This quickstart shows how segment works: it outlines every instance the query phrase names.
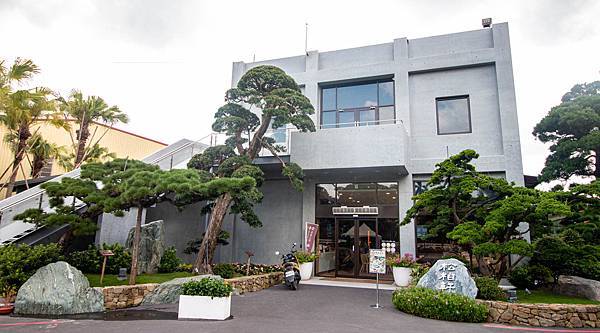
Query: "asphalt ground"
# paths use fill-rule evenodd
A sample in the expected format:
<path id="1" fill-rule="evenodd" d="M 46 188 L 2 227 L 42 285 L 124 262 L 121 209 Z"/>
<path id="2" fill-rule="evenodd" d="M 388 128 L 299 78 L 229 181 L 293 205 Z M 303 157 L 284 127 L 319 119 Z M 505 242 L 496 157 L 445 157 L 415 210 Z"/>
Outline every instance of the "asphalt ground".
<path id="1" fill-rule="evenodd" d="M 239 333 L 250 332 L 306 333 L 323 332 L 363 333 L 368 332 L 464 333 L 487 332 L 502 333 L 533 331 L 547 332 L 552 330 L 510 327 L 497 327 L 493 325 L 456 323 L 426 319 L 402 313 L 394 308 L 391 303 L 391 291 L 380 291 L 380 303 L 384 308 L 375 309 L 370 307 L 375 301 L 375 290 L 323 286 L 301 285 L 298 291 L 287 290 L 284 286 L 278 286 L 258 292 L 232 297 L 232 318 L 225 321 L 177 321 L 177 304 L 135 308 L 108 312 L 102 315 L 52 319 L 0 316 L 0 333 L 5 332 L 26 333 L 24 332 L 111 333 L 164 332 L 168 333 L 231 332 Z M 600 330 L 580 330 L 579 332 L 600 332 Z M 577 332 L 577 330 L 559 330 L 558 332 Z"/>

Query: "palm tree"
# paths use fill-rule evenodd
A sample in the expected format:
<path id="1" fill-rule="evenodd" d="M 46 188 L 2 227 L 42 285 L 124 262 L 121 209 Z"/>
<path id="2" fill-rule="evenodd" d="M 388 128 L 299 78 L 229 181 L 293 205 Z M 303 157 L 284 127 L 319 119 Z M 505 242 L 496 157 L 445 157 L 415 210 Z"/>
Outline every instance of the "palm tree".
<path id="1" fill-rule="evenodd" d="M 30 140 L 28 152 L 32 156 L 31 165 L 31 174 L 32 178 L 39 178 L 42 170 L 50 160 L 55 160 L 57 164 L 66 169 L 68 168 L 70 158 L 67 154 L 67 149 L 63 146 L 59 146 L 53 143 L 51 143 L 42 138 L 41 134 L 36 134 L 31 137 Z"/>
<path id="2" fill-rule="evenodd" d="M 92 158 L 93 153 L 98 153 L 99 146 L 96 147 L 102 136 L 94 142 L 88 142 L 90 139 L 90 125 L 95 122 L 100 122 L 106 125 L 111 126 L 118 122 L 127 123 L 128 119 L 127 115 L 120 110 L 117 106 L 109 106 L 101 97 L 95 96 L 90 96 L 84 97 L 80 91 L 73 90 L 68 99 L 59 98 L 61 104 L 61 108 L 64 113 L 66 118 L 71 118 L 77 121 L 79 126 L 76 139 L 72 139 L 74 147 L 74 167 L 78 167 L 84 162 Z"/>
<path id="3" fill-rule="evenodd" d="M 11 197 L 18 170 L 27 152 L 28 141 L 33 134 L 37 133 L 37 129 L 32 133 L 33 124 L 46 120 L 56 126 L 65 126 L 65 122 L 59 116 L 51 89 L 43 87 L 38 87 L 30 89 L 16 89 L 15 87 L 39 73 L 39 68 L 30 60 L 17 58 L 10 67 L 6 66 L 4 61 L 0 61 L 0 123 L 8 129 L 4 139 L 11 144 L 11 148 L 14 154 L 14 158 L 10 167 L 11 171 L 7 186 L 6 198 Z"/>

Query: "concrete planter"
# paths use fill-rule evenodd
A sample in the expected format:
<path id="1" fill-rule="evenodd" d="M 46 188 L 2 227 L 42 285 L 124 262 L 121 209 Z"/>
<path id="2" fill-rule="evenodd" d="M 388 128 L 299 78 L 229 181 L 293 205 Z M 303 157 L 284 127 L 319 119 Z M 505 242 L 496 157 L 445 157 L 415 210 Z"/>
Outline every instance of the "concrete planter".
<path id="1" fill-rule="evenodd" d="M 412 269 L 407 267 L 394 267 L 392 268 L 393 272 L 393 275 L 395 284 L 400 287 L 405 287 L 409 286 L 411 279 L 411 277 Z"/>
<path id="2" fill-rule="evenodd" d="M 231 295 L 227 297 L 215 297 L 211 298 L 210 296 L 196 296 L 180 295 L 179 300 L 178 319 L 201 319 L 220 320 L 224 320 L 230 317 L 231 303 Z"/>
<path id="3" fill-rule="evenodd" d="M 307 262 L 309 263 L 304 263 L 299 265 L 299 269 L 301 278 L 301 280 L 309 280 L 312 276 L 314 264 L 314 262 Z"/>

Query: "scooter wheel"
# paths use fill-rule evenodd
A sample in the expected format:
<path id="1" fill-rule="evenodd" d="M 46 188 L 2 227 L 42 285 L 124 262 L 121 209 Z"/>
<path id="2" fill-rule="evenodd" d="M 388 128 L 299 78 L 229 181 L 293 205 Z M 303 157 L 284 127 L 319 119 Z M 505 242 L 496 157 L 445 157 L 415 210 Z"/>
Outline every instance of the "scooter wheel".
<path id="1" fill-rule="evenodd" d="M 298 282 L 295 281 L 293 282 L 289 285 L 290 290 L 297 290 L 298 288 Z"/>

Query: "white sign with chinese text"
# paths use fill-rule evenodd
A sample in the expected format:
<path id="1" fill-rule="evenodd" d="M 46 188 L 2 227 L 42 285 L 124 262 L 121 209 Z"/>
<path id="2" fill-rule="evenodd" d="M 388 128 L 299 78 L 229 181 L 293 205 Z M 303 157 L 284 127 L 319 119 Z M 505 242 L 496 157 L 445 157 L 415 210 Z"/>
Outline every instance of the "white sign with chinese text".
<path id="1" fill-rule="evenodd" d="M 385 250 L 381 249 L 370 249 L 369 256 L 369 271 L 370 273 L 374 273 L 385 274 L 386 270 L 385 261 Z"/>

